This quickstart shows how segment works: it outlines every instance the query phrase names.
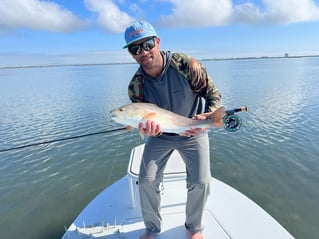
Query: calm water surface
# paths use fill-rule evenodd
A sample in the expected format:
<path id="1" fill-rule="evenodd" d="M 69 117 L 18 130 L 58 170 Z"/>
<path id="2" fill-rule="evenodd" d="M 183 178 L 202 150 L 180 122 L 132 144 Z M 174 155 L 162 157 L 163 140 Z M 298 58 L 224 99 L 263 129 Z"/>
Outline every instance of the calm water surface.
<path id="1" fill-rule="evenodd" d="M 319 137 L 319 58 L 270 59 L 203 62 L 223 95 L 223 102 L 227 109 L 247 105 L 249 112 L 241 114 L 244 124 L 239 132 L 231 133 L 219 129 L 210 131 L 212 175 L 244 193 L 260 205 L 285 227 L 297 239 L 318 239 L 319 208 L 317 204 L 319 200 L 319 151 L 318 147 Z M 92 136 L 74 140 L 65 141 L 0 153 L 0 238 L 46 239 L 60 238 L 64 232 L 64 227 L 69 225 L 86 204 L 107 186 L 126 174 L 126 168 L 131 148 L 143 142 L 136 131 L 130 133 L 122 132 Z M 118 128 L 110 119 L 109 109 L 128 103 L 127 92 L 127 83 L 138 66 L 134 64 L 126 65 L 74 66 L 9 69 L 0 69 L 0 150 L 31 143 Z"/>

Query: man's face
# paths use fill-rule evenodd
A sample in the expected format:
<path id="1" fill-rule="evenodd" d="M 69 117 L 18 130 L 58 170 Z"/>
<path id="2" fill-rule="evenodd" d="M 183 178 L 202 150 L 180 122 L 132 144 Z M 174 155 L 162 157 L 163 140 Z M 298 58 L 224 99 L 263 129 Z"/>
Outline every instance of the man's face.
<path id="1" fill-rule="evenodd" d="M 127 48 L 129 52 L 136 61 L 138 63 L 144 68 L 150 68 L 154 64 L 154 60 L 160 53 L 159 48 L 160 44 L 160 38 L 156 37 L 152 37 L 152 38 L 141 39 L 141 40 L 132 44 Z"/>

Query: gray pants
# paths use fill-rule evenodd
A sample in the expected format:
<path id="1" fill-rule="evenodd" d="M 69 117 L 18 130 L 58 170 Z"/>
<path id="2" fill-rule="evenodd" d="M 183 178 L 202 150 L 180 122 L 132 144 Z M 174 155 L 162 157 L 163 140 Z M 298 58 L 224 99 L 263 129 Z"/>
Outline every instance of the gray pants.
<path id="1" fill-rule="evenodd" d="M 175 148 L 178 151 L 185 162 L 187 174 L 187 190 L 188 188 L 186 207 L 186 220 L 185 225 L 188 230 L 193 233 L 199 232 L 203 230 L 202 223 L 201 225 L 203 211 L 209 192 L 209 183 L 211 178 L 210 169 L 209 144 L 207 133 L 204 133 L 194 137 L 172 136 L 164 135 L 157 137 L 149 137 L 145 146 L 142 162 L 140 167 L 139 180 L 139 187 L 141 207 L 147 234 L 155 235 L 161 231 L 160 198 L 160 193 L 159 186 L 163 176 L 163 172 L 168 159 Z"/>

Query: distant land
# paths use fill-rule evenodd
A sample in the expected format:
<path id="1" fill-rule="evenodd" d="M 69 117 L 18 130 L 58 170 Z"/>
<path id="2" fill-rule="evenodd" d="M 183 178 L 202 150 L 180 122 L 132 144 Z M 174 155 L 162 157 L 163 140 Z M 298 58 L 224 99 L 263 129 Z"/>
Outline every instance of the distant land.
<path id="1" fill-rule="evenodd" d="M 291 58 L 298 58 L 315 57 L 319 57 L 319 55 L 290 55 L 287 53 L 283 55 L 285 56 L 270 56 L 250 57 L 243 57 L 213 58 L 204 58 L 199 60 L 202 61 L 220 61 L 239 60 L 255 60 L 270 59 Z M 138 64 L 135 62 L 116 62 L 112 63 L 92 63 L 84 64 L 86 63 L 78 64 L 62 64 L 42 65 L 35 65 L 15 66 L 0 66 L 0 69 L 24 68 L 28 68 L 47 67 L 53 67 L 74 66 L 84 66 L 105 65 L 111 65 L 132 64 Z"/>
<path id="2" fill-rule="evenodd" d="M 229 58 L 225 58 L 203 59 L 200 61 L 214 61 L 231 60 L 241 60 L 258 59 L 266 59 L 283 58 L 297 58 L 314 57 L 319 57 L 319 55 L 294 55 L 290 56 L 287 52 L 284 56 L 269 56 L 251 57 L 239 57 Z"/>

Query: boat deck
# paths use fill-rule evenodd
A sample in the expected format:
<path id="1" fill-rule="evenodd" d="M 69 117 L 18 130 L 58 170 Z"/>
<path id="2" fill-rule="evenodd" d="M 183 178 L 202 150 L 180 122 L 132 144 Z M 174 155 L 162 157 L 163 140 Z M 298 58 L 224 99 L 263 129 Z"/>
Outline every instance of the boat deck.
<path id="1" fill-rule="evenodd" d="M 132 151 L 131 160 L 128 169 L 128 174 L 106 189 L 93 200 L 80 214 L 68 229 L 63 239 L 84 238 L 131 239 L 138 239 L 140 235 L 144 232 L 144 226 L 139 206 L 138 187 L 136 183 L 137 175 L 138 161 L 133 161 L 141 158 L 142 146 L 139 146 Z M 209 239 L 228 239 L 232 238 L 247 239 L 292 239 L 293 237 L 277 222 L 267 213 L 255 203 L 239 192 L 229 186 L 214 178 L 211 178 L 211 193 L 206 204 L 203 216 L 203 224 L 205 228 L 203 232 L 204 238 Z M 161 212 L 163 223 L 163 230 L 156 239 L 188 239 L 188 233 L 184 227 L 185 219 L 186 190 L 185 171 L 176 165 L 181 165 L 179 154 L 174 153 L 170 163 L 166 169 L 166 176 L 163 183 L 162 194 Z"/>

